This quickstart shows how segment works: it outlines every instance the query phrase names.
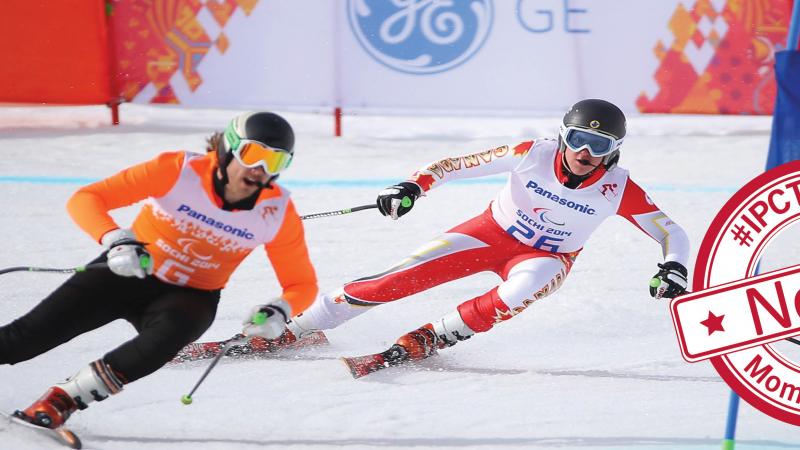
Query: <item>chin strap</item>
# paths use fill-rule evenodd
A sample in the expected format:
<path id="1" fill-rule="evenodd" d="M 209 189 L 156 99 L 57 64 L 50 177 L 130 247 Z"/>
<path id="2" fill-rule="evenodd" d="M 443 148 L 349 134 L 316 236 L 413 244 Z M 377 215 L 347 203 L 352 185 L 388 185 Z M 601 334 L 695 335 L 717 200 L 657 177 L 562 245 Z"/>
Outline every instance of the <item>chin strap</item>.
<path id="1" fill-rule="evenodd" d="M 215 193 L 222 201 L 222 209 L 228 211 L 235 210 L 252 210 L 263 189 L 273 189 L 273 183 L 280 175 L 271 175 L 265 183 L 258 184 L 259 189 L 249 197 L 234 203 L 230 203 L 225 200 L 224 191 L 225 185 L 229 182 L 225 169 L 214 170 L 213 181 L 213 186 Z"/>
<path id="2" fill-rule="evenodd" d="M 272 189 L 272 183 L 280 176 L 278 175 L 270 175 L 266 181 L 267 182 L 261 183 L 259 185 L 262 190 L 263 189 Z"/>
<path id="3" fill-rule="evenodd" d="M 213 177 L 213 185 L 215 193 L 222 203 L 222 209 L 227 211 L 238 210 L 252 210 L 258 198 L 264 188 L 272 189 L 271 181 L 276 177 L 269 178 L 266 183 L 262 185 L 249 197 L 234 203 L 226 202 L 224 195 L 224 189 L 228 179 L 223 180 L 215 173 Z"/>
<path id="4" fill-rule="evenodd" d="M 559 172 L 559 180 L 566 188 L 574 189 L 580 186 L 581 184 L 592 176 L 602 164 L 601 163 L 594 167 L 594 169 L 588 173 L 580 176 L 573 173 L 567 164 L 565 152 L 561 152 L 561 157 L 559 160 L 560 171 Z"/>

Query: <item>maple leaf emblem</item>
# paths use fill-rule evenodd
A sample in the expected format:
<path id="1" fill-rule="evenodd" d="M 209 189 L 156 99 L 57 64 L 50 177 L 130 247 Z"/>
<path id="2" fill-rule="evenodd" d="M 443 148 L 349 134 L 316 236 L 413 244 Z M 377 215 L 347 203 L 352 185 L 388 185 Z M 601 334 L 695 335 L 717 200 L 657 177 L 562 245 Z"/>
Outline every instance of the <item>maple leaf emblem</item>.
<path id="1" fill-rule="evenodd" d="M 495 314 L 494 318 L 495 324 L 509 319 L 513 317 L 514 315 L 519 314 L 520 311 L 508 310 L 504 311 L 496 307 L 495 310 Z"/>
<path id="2" fill-rule="evenodd" d="M 514 147 L 513 151 L 513 155 L 516 156 L 524 155 L 529 151 L 533 144 L 533 141 L 528 141 L 519 144 Z"/>
<path id="3" fill-rule="evenodd" d="M 418 171 L 411 179 L 416 182 L 424 191 L 428 191 L 431 187 L 435 180 L 433 176 L 425 174 L 420 174 Z"/>

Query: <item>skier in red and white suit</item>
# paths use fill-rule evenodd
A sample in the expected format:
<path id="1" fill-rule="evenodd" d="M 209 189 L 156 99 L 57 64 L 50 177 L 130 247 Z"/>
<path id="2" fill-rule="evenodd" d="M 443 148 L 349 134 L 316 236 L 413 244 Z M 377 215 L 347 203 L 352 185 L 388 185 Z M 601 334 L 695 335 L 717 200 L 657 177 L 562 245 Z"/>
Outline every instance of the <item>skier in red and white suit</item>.
<path id="1" fill-rule="evenodd" d="M 400 299 L 446 282 L 484 271 L 494 271 L 503 280 L 497 287 L 458 306 L 457 310 L 400 338 L 397 343 L 404 351 L 406 359 L 420 359 L 479 332 L 486 332 L 495 324 L 513 317 L 535 301 L 552 293 L 562 284 L 587 239 L 604 220 L 613 215 L 620 215 L 661 244 L 665 260 L 649 286 L 652 297 L 674 297 L 685 292 L 689 246 L 687 234 L 654 204 L 639 185 L 629 178 L 628 171 L 617 166 L 620 145 L 625 135 L 625 117 L 617 107 L 607 101 L 590 99 L 579 102 L 565 115 L 558 140 L 540 139 L 520 143 L 512 148 L 504 146 L 469 155 L 437 161 L 418 171 L 408 180 L 381 192 L 377 201 L 382 213 L 396 219 L 410 210 L 418 197 L 449 181 L 510 172 L 509 180 L 484 213 L 457 226 L 421 247 L 406 259 L 384 272 L 347 283 L 336 294 L 319 296 L 313 305 L 287 325 L 296 336 L 312 330 L 333 328 L 375 306 Z"/>

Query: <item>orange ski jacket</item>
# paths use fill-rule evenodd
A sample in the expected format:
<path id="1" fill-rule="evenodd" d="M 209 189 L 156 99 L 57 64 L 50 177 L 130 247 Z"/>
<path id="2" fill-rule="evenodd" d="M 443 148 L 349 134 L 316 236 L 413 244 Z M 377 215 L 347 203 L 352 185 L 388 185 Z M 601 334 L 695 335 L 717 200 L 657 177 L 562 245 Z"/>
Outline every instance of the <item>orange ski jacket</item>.
<path id="1" fill-rule="evenodd" d="M 144 205 L 133 223 L 132 230 L 138 240 L 145 243 L 154 263 L 154 276 L 168 283 L 206 290 L 222 289 L 235 269 L 254 248 L 263 244 L 283 291 L 281 296 L 291 305 L 294 314 L 301 312 L 312 303 L 318 291 L 316 275 L 308 254 L 302 223 L 291 200 L 289 191 L 277 184 L 261 192 L 253 209 L 228 211 L 221 209 L 222 202 L 213 189 L 213 178 L 218 165 L 214 153 L 203 155 L 187 152 L 166 152 L 149 161 L 127 168 L 113 176 L 81 188 L 68 200 L 67 209 L 74 221 L 98 243 L 105 233 L 120 228 L 108 212 L 144 200 Z"/>

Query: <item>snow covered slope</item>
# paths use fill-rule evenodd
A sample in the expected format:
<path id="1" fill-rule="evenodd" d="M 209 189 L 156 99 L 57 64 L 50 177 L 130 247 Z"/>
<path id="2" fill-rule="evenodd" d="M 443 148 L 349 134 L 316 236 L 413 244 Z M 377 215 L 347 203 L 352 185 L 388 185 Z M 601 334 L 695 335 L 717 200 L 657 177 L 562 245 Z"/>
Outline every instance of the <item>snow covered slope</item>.
<path id="1" fill-rule="evenodd" d="M 179 403 L 207 366 L 203 363 L 164 369 L 129 386 L 119 395 L 75 415 L 69 422 L 88 448 L 118 450 L 310 448 L 399 448 L 718 449 L 730 391 L 708 363 L 686 364 L 680 356 L 666 301 L 656 302 L 647 295 L 647 284 L 660 260 L 660 247 L 621 218 L 607 220 L 589 242 L 562 289 L 510 321 L 413 368 L 392 369 L 355 381 L 335 357 L 383 350 L 400 335 L 448 312 L 461 302 L 487 291 L 497 282 L 493 274 L 481 274 L 378 308 L 329 333 L 331 346 L 305 352 L 296 360 L 222 361 L 199 390 L 191 407 Z M 109 127 L 106 108 L 0 108 L 0 234 L 6 236 L 0 258 L 0 267 L 20 265 L 75 266 L 97 255 L 100 248 L 72 224 L 63 207 L 67 198 L 80 185 L 172 149 L 202 150 L 205 136 L 224 127 L 236 112 L 124 105 L 121 127 Z M 560 117 L 514 118 L 344 117 L 345 138 L 332 138 L 330 116 L 286 114 L 297 132 L 296 159 L 281 181 L 292 190 L 301 214 L 371 203 L 384 185 L 401 180 L 424 163 L 443 157 L 555 134 Z M 763 169 L 770 132 L 769 117 L 648 116 L 631 118 L 621 163 L 663 209 L 688 230 L 695 252 L 712 217 L 733 192 Z M 395 223 L 372 211 L 306 222 L 306 231 L 322 289 L 330 290 L 350 279 L 379 272 L 440 232 L 483 211 L 502 182 L 501 178 L 444 186 L 420 201 L 412 213 Z M 23 408 L 53 384 L 134 335 L 128 323 L 116 322 L 17 366 L 0 366 L 0 409 Z M 217 319 L 203 340 L 224 339 L 237 332 L 248 307 L 272 297 L 279 290 L 262 251 L 253 252 L 224 291 Z M 800 429 L 775 421 L 743 403 L 739 416 L 738 449 L 800 448 Z M 62 275 L 18 273 L 1 276 L 2 324 L 22 315 L 65 279 Z M 800 242 L 794 231 L 769 248 L 765 269 L 795 264 Z M 0 449 L 31 450 L 45 447 L 0 425 Z M 798 362 L 800 348 L 787 343 L 777 347 Z M 115 214 L 122 224 L 130 223 L 135 207 Z"/>

